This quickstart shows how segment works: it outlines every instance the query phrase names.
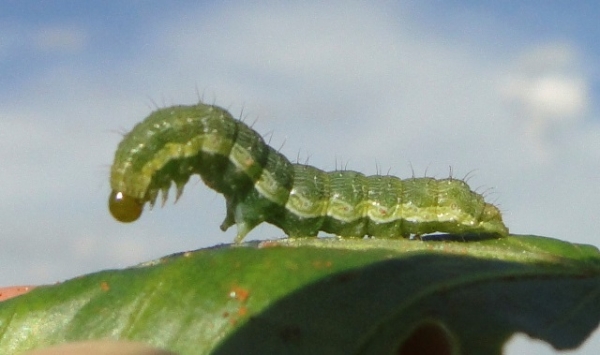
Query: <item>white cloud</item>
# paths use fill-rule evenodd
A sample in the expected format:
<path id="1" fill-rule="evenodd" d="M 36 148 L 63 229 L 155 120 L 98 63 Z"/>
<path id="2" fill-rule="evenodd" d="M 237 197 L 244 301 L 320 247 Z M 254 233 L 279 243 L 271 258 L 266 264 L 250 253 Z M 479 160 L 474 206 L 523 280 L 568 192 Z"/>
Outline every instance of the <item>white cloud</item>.
<path id="1" fill-rule="evenodd" d="M 553 123 L 567 123 L 581 119 L 587 110 L 588 106 L 588 86 L 583 77 L 569 74 L 551 73 L 544 73 L 538 76 L 529 78 L 516 78 L 512 80 L 507 88 L 506 93 L 507 97 L 515 101 L 520 107 L 523 113 L 527 115 L 526 117 L 532 117 Z"/>
<path id="2" fill-rule="evenodd" d="M 522 122 L 521 131 L 525 139 L 530 140 L 535 155 L 540 161 L 547 162 L 551 160 L 553 155 L 551 136 L 558 131 L 579 127 L 589 109 L 589 83 L 581 68 L 578 52 L 564 43 L 559 42 L 529 49 L 516 60 L 514 66 L 506 76 L 502 90 L 505 97 L 513 105 L 516 119 Z"/>

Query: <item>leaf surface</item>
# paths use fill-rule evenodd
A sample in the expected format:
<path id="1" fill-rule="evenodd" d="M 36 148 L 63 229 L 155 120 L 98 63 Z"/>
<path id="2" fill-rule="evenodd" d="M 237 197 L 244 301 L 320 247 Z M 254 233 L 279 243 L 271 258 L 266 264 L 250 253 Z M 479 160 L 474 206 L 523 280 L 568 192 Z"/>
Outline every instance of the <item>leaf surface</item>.
<path id="1" fill-rule="evenodd" d="M 226 245 L 177 254 L 127 269 L 102 271 L 50 286 L 39 287 L 29 293 L 0 303 L 0 353 L 7 354 L 69 341 L 106 338 L 136 340 L 184 354 L 239 354 L 243 353 L 312 354 L 364 354 L 429 353 L 500 354 L 504 342 L 517 331 L 545 340 L 558 349 L 578 347 L 600 322 L 600 254 L 595 247 L 568 243 L 549 238 L 529 236 L 511 236 L 507 238 L 466 242 L 451 239 L 431 241 L 326 238 L 294 239 Z"/>

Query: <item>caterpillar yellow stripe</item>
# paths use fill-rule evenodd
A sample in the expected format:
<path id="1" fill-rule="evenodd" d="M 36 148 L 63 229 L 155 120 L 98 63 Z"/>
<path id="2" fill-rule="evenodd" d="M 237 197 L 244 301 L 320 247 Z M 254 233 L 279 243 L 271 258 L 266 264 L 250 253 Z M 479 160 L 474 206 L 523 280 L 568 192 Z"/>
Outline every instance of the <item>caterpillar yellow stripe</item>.
<path id="1" fill-rule="evenodd" d="M 459 234 L 487 234 L 499 237 L 506 236 L 508 232 L 498 208 L 470 189 L 466 182 L 455 178 L 437 179 L 428 177 L 403 179 L 387 175 L 366 176 L 358 172 L 348 170 L 324 171 L 309 165 L 291 163 L 287 158 L 268 145 L 258 133 L 220 107 L 200 103 L 189 106 L 173 106 L 156 110 L 124 137 L 117 149 L 110 177 L 112 191 L 109 198 L 109 209 L 113 216 L 121 222 L 132 222 L 139 218 L 146 203 L 154 206 L 160 191 L 164 202 L 172 185 L 176 186 L 178 199 L 191 175 L 198 174 L 209 187 L 224 195 L 226 202 L 226 216 L 220 228 L 224 231 L 235 224 L 238 231 L 235 241 L 240 242 L 258 223 L 267 222 L 277 226 L 291 237 L 304 237 L 315 236 L 321 231 L 345 237 L 371 236 L 385 238 L 419 236 L 436 232 Z"/>

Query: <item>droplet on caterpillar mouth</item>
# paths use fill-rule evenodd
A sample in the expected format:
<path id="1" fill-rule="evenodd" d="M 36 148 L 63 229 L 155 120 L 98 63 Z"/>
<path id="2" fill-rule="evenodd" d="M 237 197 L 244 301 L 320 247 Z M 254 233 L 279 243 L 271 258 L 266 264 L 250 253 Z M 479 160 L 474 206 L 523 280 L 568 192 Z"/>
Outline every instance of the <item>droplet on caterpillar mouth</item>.
<path id="1" fill-rule="evenodd" d="M 127 195 L 121 192 L 113 190 L 109 197 L 109 209 L 113 217 L 117 220 L 121 222 L 126 223 L 133 222 L 139 218 L 143 210 L 143 204 L 137 199 Z"/>

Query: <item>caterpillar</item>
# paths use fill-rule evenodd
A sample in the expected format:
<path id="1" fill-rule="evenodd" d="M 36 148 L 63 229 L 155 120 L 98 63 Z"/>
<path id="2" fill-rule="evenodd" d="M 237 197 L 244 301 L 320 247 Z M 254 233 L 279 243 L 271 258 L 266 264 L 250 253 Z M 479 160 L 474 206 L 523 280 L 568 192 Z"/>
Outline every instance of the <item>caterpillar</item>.
<path id="1" fill-rule="evenodd" d="M 324 171 L 309 165 L 292 163 L 283 155 L 268 145 L 258 133 L 220 107 L 199 103 L 191 106 L 172 106 L 156 110 L 124 136 L 116 151 L 110 175 L 111 193 L 109 199 L 109 211 L 120 222 L 132 222 L 139 218 L 146 203 L 153 207 L 161 191 L 163 205 L 173 183 L 176 187 L 177 201 L 191 175 L 198 174 L 207 186 L 224 195 L 226 202 L 226 216 L 220 227 L 224 231 L 235 224 L 237 228 L 236 242 L 240 242 L 258 223 L 267 222 L 280 228 L 290 237 L 315 236 L 321 231 L 345 237 L 358 237 L 371 236 L 385 238 L 419 236 L 436 232 L 455 234 L 488 234 L 500 237 L 509 234 L 498 208 L 470 189 L 465 181 L 453 178 L 437 179 L 429 177 L 402 179 L 388 175 L 368 175 L 348 170 Z"/>

